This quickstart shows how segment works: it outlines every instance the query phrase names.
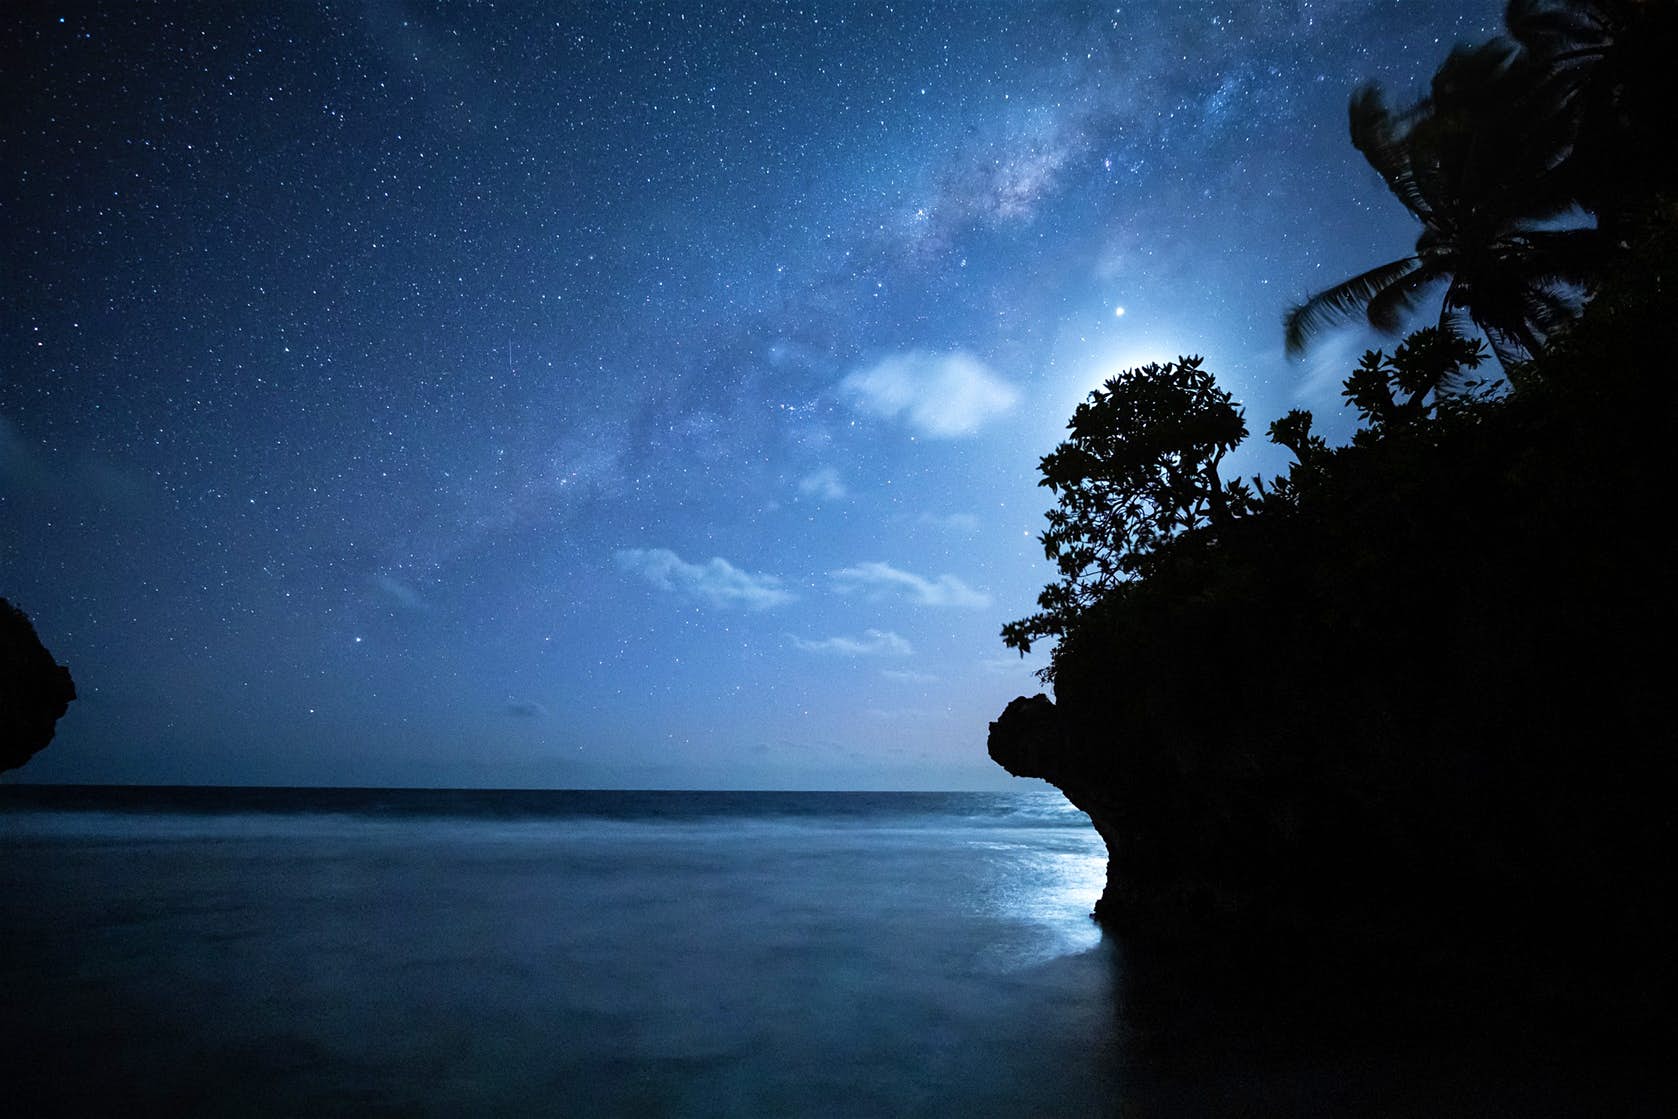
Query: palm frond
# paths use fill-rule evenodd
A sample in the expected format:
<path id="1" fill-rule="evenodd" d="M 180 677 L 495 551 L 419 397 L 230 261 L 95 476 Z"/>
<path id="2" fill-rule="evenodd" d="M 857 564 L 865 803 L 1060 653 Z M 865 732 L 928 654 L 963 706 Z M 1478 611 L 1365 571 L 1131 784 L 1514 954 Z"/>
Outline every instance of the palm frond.
<path id="1" fill-rule="evenodd" d="M 1589 287 L 1601 279 L 1611 257 L 1611 246 L 1599 229 L 1593 227 L 1561 230 L 1527 230 L 1520 236 L 1526 244 L 1530 273 L 1534 279 L 1547 283 L 1560 283 L 1580 287 Z"/>
<path id="2" fill-rule="evenodd" d="M 1527 51 L 1545 59 L 1585 51 L 1600 51 L 1604 40 L 1611 32 L 1606 13 L 1594 11 L 1595 4 L 1550 0 L 1510 0 L 1505 10 L 1505 25 L 1511 38 Z"/>
<path id="3" fill-rule="evenodd" d="M 1526 293 L 1525 318 L 1542 338 L 1546 340 L 1560 328 L 1573 321 L 1578 316 L 1579 306 L 1578 301 L 1567 298 L 1563 293 L 1547 287 L 1534 287 Z"/>
<path id="4" fill-rule="evenodd" d="M 1398 199 L 1410 212 L 1425 220 L 1432 210 L 1429 199 L 1417 180 L 1410 147 L 1406 142 L 1409 129 L 1387 106 L 1380 86 L 1372 82 L 1355 89 L 1349 104 L 1348 115 L 1352 143 Z"/>
<path id="5" fill-rule="evenodd" d="M 1463 337 L 1471 337 L 1477 329 L 1471 317 L 1459 309 L 1453 309 L 1443 304 L 1437 325 L 1443 331 Z"/>
<path id="6" fill-rule="evenodd" d="M 1429 270 L 1418 269 L 1377 292 L 1368 302 L 1365 315 L 1372 327 L 1384 334 L 1396 334 L 1402 327 L 1408 312 L 1414 308 L 1429 287 L 1437 283 L 1439 278 Z"/>
<path id="7" fill-rule="evenodd" d="M 1308 340 L 1328 327 L 1366 310 L 1370 302 L 1385 289 L 1424 267 L 1419 257 L 1409 256 L 1376 267 L 1315 294 L 1290 310 L 1284 318 L 1286 352 L 1295 358 L 1302 353 Z"/>
<path id="8" fill-rule="evenodd" d="M 1578 218 L 1582 211 L 1575 194 L 1573 170 L 1558 168 L 1549 171 L 1539 170 L 1523 178 L 1515 178 L 1500 191 L 1502 207 L 1506 215 L 1500 223 L 1503 228 L 1513 230 Z"/>
<path id="9" fill-rule="evenodd" d="M 1514 45 L 1504 40 L 1494 39 L 1478 45 L 1460 44 L 1452 48 L 1433 76 L 1429 98 L 1434 109 L 1455 113 L 1480 109 L 1500 98 L 1500 85 L 1508 73 L 1515 56 Z"/>

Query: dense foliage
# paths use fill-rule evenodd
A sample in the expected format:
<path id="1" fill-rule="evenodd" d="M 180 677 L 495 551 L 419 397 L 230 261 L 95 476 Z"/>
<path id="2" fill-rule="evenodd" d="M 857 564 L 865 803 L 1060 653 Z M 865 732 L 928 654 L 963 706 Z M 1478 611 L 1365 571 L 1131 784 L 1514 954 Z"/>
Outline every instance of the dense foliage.
<path id="1" fill-rule="evenodd" d="M 1581 154 L 1656 142 L 1670 158 L 1678 132 L 1652 136 L 1645 122 L 1673 110 L 1626 103 L 1626 93 L 1670 80 L 1630 71 L 1623 26 L 1665 27 L 1646 4 L 1516 2 L 1516 41 L 1487 47 L 1497 81 L 1524 65 L 1523 83 L 1556 95 L 1473 107 L 1450 86 L 1473 51 L 1452 54 L 1427 105 L 1380 141 L 1413 150 L 1381 154 L 1421 174 L 1446 146 L 1435 133 L 1475 122 L 1543 147 L 1515 165 L 1558 176 L 1565 197 L 1598 220 L 1606 266 L 1566 277 L 1576 296 L 1542 322 L 1498 319 L 1460 302 L 1506 363 L 1507 379 L 1481 373 L 1488 351 L 1452 316 L 1362 360 L 1343 385 L 1361 426 L 1348 446 L 1328 447 L 1304 411 L 1274 421 L 1268 435 L 1296 458 L 1284 478 L 1246 488 L 1219 479 L 1215 465 L 1246 433 L 1237 407 L 1193 361 L 1127 372 L 1089 400 L 1042 471 L 1060 501 L 1043 541 L 1060 574 L 1033 615 L 1003 630 L 1013 648 L 1056 635 L 1050 669 L 1065 740 L 1055 777 L 1097 816 L 1111 851 L 1108 919 L 1153 942 L 1357 944 L 1411 964 L 1499 958 L 1564 1002 L 1604 997 L 1620 1008 L 1660 1015 L 1678 986 L 1659 914 L 1675 899 L 1669 872 L 1678 766 L 1669 719 L 1666 644 L 1678 623 L 1670 517 L 1671 429 L 1678 393 L 1670 342 L 1678 282 L 1678 211 L 1668 162 L 1637 158 L 1631 178 L 1607 181 Z M 1460 296 L 1525 289 L 1534 259 L 1523 250 L 1485 265 Z M 1603 13 L 1616 14 L 1590 75 L 1562 44 Z M 1409 298 L 1373 294 L 1372 319 Z"/>
<path id="2" fill-rule="evenodd" d="M 1669 254 L 1656 280 L 1604 295 L 1512 394 L 1449 397 L 1425 410 L 1410 409 L 1404 358 L 1369 355 L 1352 381 L 1372 424 L 1348 447 L 1312 446 L 1255 514 L 1175 536 L 1152 551 L 1141 576 L 1116 586 L 1069 623 L 1053 655 L 1055 690 L 1070 752 L 1060 769 L 1104 820 L 1118 892 L 1108 916 L 1138 938 L 1166 943 L 1361 945 L 1380 959 L 1477 968 L 1489 954 L 1525 975 L 1552 975 L 1557 1001 L 1608 999 L 1621 1010 L 1658 1013 L 1676 986 L 1659 913 L 1674 899 L 1669 870 L 1678 775 L 1666 700 L 1671 685 L 1664 647 L 1678 623 L 1670 526 L 1668 432 L 1678 395 L 1666 343 L 1677 266 Z"/>
<path id="3" fill-rule="evenodd" d="M 1628 275 L 1656 276 L 1678 209 L 1678 101 L 1678 4 L 1649 0 L 1510 0 L 1506 36 L 1451 51 L 1420 101 L 1395 113 L 1374 83 L 1358 89 L 1350 100 L 1351 141 L 1422 226 L 1415 252 L 1324 290 L 1288 312 L 1283 326 L 1289 351 L 1299 352 L 1316 333 L 1358 309 L 1381 331 L 1396 331 L 1429 288 L 1445 284 L 1438 325 L 1413 332 L 1389 354 L 1371 350 L 1345 381 L 1344 396 L 1363 422 L 1353 444 L 1361 447 L 1450 413 L 1470 419 L 1505 387 L 1541 379 L 1531 363 L 1568 329 L 1598 287 L 1613 280 L 1625 298 Z M 1067 427 L 1071 436 L 1041 461 L 1042 483 L 1058 496 L 1041 540 L 1060 577 L 1039 595 L 1039 612 L 1003 627 L 1004 643 L 1025 653 L 1041 638 L 1065 636 L 1089 612 L 1145 574 L 1159 552 L 1183 533 L 1208 541 L 1236 520 L 1261 510 L 1285 516 L 1306 479 L 1317 478 L 1328 454 L 1307 412 L 1295 411 L 1269 425 L 1268 436 L 1295 454 L 1295 470 L 1269 485 L 1219 477 L 1218 465 L 1248 434 L 1240 409 L 1194 356 L 1126 371 L 1080 403 Z M 1470 325 L 1490 343 L 1508 380 L 1474 375 L 1486 356 Z M 1555 225 L 1570 212 L 1586 219 Z"/>
<path id="4" fill-rule="evenodd" d="M 1140 569 L 1147 556 L 1178 533 L 1223 524 L 1251 510 L 1252 494 L 1241 480 L 1222 481 L 1217 466 L 1248 435 L 1242 414 L 1197 357 L 1183 357 L 1177 362 L 1130 369 L 1111 379 L 1079 405 L 1068 425 L 1071 437 L 1042 459 L 1043 484 L 1059 496 L 1059 506 L 1047 514 L 1049 525 L 1041 539 L 1048 557 L 1055 562 L 1062 578 L 1039 596 L 1040 613 L 1005 626 L 1003 638 L 1009 646 L 1027 652 L 1036 639 L 1064 634 L 1066 626 Z"/>
<path id="5" fill-rule="evenodd" d="M 1038 612 L 1003 627 L 1004 644 L 1026 653 L 1042 638 L 1062 637 L 1108 597 L 1128 593 L 1130 581 L 1147 576 L 1174 540 L 1188 533 L 1203 543 L 1240 519 L 1267 510 L 1279 517 L 1297 503 L 1300 485 L 1320 482 L 1331 451 L 1312 431 L 1312 414 L 1298 409 L 1269 425 L 1269 438 L 1294 452 L 1297 462 L 1291 474 L 1266 483 L 1220 478 L 1218 466 L 1248 435 L 1241 409 L 1194 356 L 1130 369 L 1111 379 L 1078 406 L 1068 426 L 1070 437 L 1041 460 L 1041 483 L 1059 497 L 1040 541 L 1061 576 L 1038 596 Z M 1358 446 L 1494 398 L 1498 382 L 1470 376 L 1485 359 L 1484 345 L 1444 328 L 1424 328 L 1403 341 L 1391 354 L 1370 350 L 1345 382 L 1344 395 L 1364 423 L 1353 440 Z"/>
<path id="6" fill-rule="evenodd" d="M 1380 87 L 1368 84 L 1351 97 L 1351 141 L 1421 227 L 1413 252 L 1318 292 L 1288 312 L 1284 322 L 1288 349 L 1296 354 L 1320 331 L 1360 311 L 1375 328 L 1393 334 L 1428 293 L 1442 289 L 1439 325 L 1465 318 L 1485 334 L 1505 366 L 1540 355 L 1552 334 L 1576 314 L 1580 296 L 1611 270 L 1628 247 L 1622 235 L 1672 183 L 1672 138 L 1678 130 L 1678 85 L 1671 62 L 1678 50 L 1678 6 L 1666 0 L 1512 0 L 1508 15 L 1509 34 L 1477 47 L 1458 47 L 1441 65 L 1426 96 L 1403 111 L 1391 110 Z"/>

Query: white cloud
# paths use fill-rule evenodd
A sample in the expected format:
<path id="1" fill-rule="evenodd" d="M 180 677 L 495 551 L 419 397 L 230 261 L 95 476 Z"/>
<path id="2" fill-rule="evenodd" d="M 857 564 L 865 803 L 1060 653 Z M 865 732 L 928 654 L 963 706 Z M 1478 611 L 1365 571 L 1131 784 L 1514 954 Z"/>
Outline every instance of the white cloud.
<path id="1" fill-rule="evenodd" d="M 915 683 L 933 683 L 938 681 L 938 677 L 933 674 L 912 670 L 900 669 L 882 669 L 881 676 L 895 681 Z"/>
<path id="2" fill-rule="evenodd" d="M 969 534 L 977 532 L 981 527 L 979 518 L 975 514 L 958 512 L 944 515 L 922 513 L 918 519 L 919 523 L 955 533 Z"/>
<path id="3" fill-rule="evenodd" d="M 717 556 L 702 564 L 688 563 L 668 548 L 644 549 L 622 549 L 615 554 L 620 568 L 637 574 L 657 588 L 682 594 L 720 608 L 740 606 L 750 609 L 764 609 L 789 603 L 795 597 L 782 587 L 777 577 L 746 572 Z"/>
<path id="4" fill-rule="evenodd" d="M 882 562 L 867 562 L 835 571 L 833 577 L 841 591 L 861 590 L 880 594 L 900 591 L 920 606 L 986 608 L 991 604 L 990 596 L 974 589 L 953 575 L 942 575 L 931 579 L 898 569 Z"/>
<path id="5" fill-rule="evenodd" d="M 909 642 L 895 633 L 871 628 L 859 637 L 836 636 L 818 640 L 810 640 L 789 635 L 791 641 L 795 647 L 806 652 L 827 653 L 850 657 L 873 656 L 907 656 L 914 652 Z"/>
<path id="6" fill-rule="evenodd" d="M 838 471 L 831 467 L 824 467 L 816 470 L 799 480 L 797 487 L 799 495 L 825 501 L 836 501 L 848 497 L 848 491 Z"/>
<path id="7" fill-rule="evenodd" d="M 973 435 L 987 423 L 1011 410 L 1020 400 L 1020 391 L 987 368 L 978 358 L 964 351 L 941 353 L 917 350 L 887 356 L 870 368 L 852 372 L 843 379 L 839 388 L 859 410 L 889 418 L 899 417 L 924 436 L 943 439 Z"/>

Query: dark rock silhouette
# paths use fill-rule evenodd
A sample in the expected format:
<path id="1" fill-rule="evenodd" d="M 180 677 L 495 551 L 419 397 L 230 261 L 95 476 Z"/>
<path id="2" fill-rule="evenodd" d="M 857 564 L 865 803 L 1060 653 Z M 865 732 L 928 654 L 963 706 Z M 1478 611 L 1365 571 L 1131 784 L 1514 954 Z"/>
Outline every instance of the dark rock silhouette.
<path id="1" fill-rule="evenodd" d="M 1349 444 L 1330 448 L 1299 410 L 1270 425 L 1270 438 L 1296 455 L 1288 474 L 1229 494 L 1220 518 L 1181 477 L 1185 451 L 1206 441 L 1193 409 L 1146 369 L 1107 382 L 1122 407 L 1082 407 L 1041 472 L 1058 501 L 1041 540 L 1060 577 L 1039 596 L 1040 613 L 1003 627 L 1004 643 L 1026 652 L 1038 638 L 1059 638 L 1044 676 L 1056 695 L 1016 699 L 990 729 L 990 755 L 1012 773 L 1049 779 L 1091 817 L 1109 847 L 1108 880 L 1096 916 L 1121 937 L 1132 977 L 1155 973 L 1167 1004 L 1195 977 L 1219 988 L 1260 982 L 1255 1006 L 1311 992 L 1313 1003 L 1501 1010 L 1510 1018 L 1666 1039 L 1678 990 L 1670 915 L 1678 906 L 1670 856 L 1678 842 L 1678 752 L 1672 748 L 1670 646 L 1678 621 L 1671 451 L 1678 396 L 1671 339 L 1678 280 L 1678 179 L 1672 175 L 1674 5 L 1600 0 L 1523 0 L 1510 6 L 1514 38 L 1451 53 L 1421 104 L 1393 115 L 1370 89 L 1352 100 L 1352 140 L 1425 228 L 1415 254 L 1324 291 L 1288 316 L 1289 348 L 1355 310 L 1396 333 L 1434 280 L 1451 280 L 1437 327 L 1413 331 L 1393 352 L 1369 351 L 1343 386 L 1362 423 Z M 1479 342 L 1460 333 L 1470 320 L 1490 338 L 1504 371 L 1492 376 Z M 1553 226 L 1571 205 L 1597 223 Z M 1158 510 L 1183 514 L 1128 530 Z"/>
<path id="2" fill-rule="evenodd" d="M 1115 806 L 1112 799 L 1079 763 L 1079 753 L 1069 741 L 1056 706 L 1044 693 L 1029 697 L 1020 696 L 1010 702 L 999 719 L 989 724 L 988 755 L 1014 777 L 1040 778 L 1058 787 L 1073 805 L 1088 815 L 1110 851 L 1106 889 L 1095 905 L 1095 917 L 1104 923 L 1115 923 L 1118 891 L 1112 854 L 1117 849 L 1113 832 Z"/>
<path id="3" fill-rule="evenodd" d="M 65 714 L 76 693 L 69 668 L 58 664 L 40 641 L 28 616 L 0 597 L 0 771 L 20 767 L 52 741 L 58 719 Z"/>
<path id="4" fill-rule="evenodd" d="M 1065 757 L 1065 747 L 1061 741 L 1062 731 L 1054 704 L 1044 693 L 1030 697 L 1018 697 L 1009 703 L 999 719 L 989 724 L 988 752 L 991 758 L 1014 776 L 1040 778 L 1054 782 L 1056 763 Z"/>
<path id="5" fill-rule="evenodd" d="M 1355 982 L 1313 981 L 1318 992 L 1379 987 L 1388 998 L 1449 994 L 1457 1006 L 1528 1006 L 1548 1018 L 1647 1024 L 1668 1013 L 1678 985 L 1665 914 L 1678 905 L 1668 860 L 1677 840 L 1678 754 L 1671 747 L 1669 641 L 1678 624 L 1668 451 L 1675 390 L 1667 341 L 1678 235 L 1656 245 L 1643 269 L 1605 292 L 1512 394 L 1370 429 L 1349 447 L 1312 451 L 1276 502 L 1219 530 L 1187 531 L 1152 551 L 1141 576 L 1102 598 L 1068 625 L 1053 655 L 1054 697 L 1017 698 L 990 728 L 990 755 L 1011 773 L 1047 779 L 1090 816 L 1109 847 L 1108 881 L 1096 914 L 1133 958 L 1183 958 L 1194 971 L 1239 960 L 1243 974 L 1356 976 Z"/>

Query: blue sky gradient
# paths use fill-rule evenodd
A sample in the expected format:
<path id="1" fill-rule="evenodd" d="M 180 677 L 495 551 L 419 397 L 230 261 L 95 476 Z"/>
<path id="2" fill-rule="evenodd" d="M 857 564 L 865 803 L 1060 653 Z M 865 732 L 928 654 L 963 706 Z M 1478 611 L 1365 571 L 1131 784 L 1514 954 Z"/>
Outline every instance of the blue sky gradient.
<path id="1" fill-rule="evenodd" d="M 12 778 L 38 781 L 580 787 L 999 788 L 1010 780 L 984 756 L 985 723 L 1036 680 L 996 636 L 1052 575 L 1036 540 L 1049 499 L 1035 472 L 1080 396 L 1122 367 L 1196 352 L 1245 406 L 1252 430 L 1293 407 L 1312 407 L 1331 436 L 1348 432 L 1338 382 L 1369 338 L 1353 329 L 1293 364 L 1282 355 L 1280 315 L 1308 292 L 1409 250 L 1415 228 L 1346 141 L 1345 101 L 1360 80 L 1415 92 L 1452 45 L 1494 33 L 1502 4 L 1264 1 L 1235 4 L 608 5 L 573 13 L 554 5 L 106 6 L 0 12 L 8 43 L 0 172 L 9 232 L 0 289 L 0 592 L 28 612 L 82 691 L 52 746 Z M 1231 465 L 1247 474 L 1282 464 L 1259 434 Z"/>

